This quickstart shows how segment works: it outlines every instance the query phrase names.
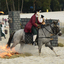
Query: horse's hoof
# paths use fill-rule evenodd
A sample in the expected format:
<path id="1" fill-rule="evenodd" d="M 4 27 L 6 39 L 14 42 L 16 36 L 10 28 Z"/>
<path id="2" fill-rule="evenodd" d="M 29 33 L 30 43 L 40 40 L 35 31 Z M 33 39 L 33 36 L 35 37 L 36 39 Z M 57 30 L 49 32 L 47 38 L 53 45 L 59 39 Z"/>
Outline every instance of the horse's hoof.
<path id="1" fill-rule="evenodd" d="M 9 48 L 12 49 L 12 47 Z"/>
<path id="2" fill-rule="evenodd" d="M 9 49 L 11 47 L 7 46 L 6 45 L 6 49 Z"/>

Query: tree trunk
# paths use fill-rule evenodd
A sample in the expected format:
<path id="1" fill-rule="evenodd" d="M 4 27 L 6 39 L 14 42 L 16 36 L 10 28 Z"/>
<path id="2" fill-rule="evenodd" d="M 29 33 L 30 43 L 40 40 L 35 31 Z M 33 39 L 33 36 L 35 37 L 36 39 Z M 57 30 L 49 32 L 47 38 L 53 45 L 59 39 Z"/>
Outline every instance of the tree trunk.
<path id="1" fill-rule="evenodd" d="M 10 0 L 10 7 L 11 11 L 13 11 L 12 4 L 12 0 Z"/>
<path id="2" fill-rule="evenodd" d="M 33 11 L 35 11 L 35 2 L 33 5 L 33 8 L 34 6 Z"/>
<path id="3" fill-rule="evenodd" d="M 9 11 L 9 9 L 7 0 L 6 1 L 6 2 L 8 13 Z"/>
<path id="4" fill-rule="evenodd" d="M 20 11 L 20 1 L 18 0 L 18 11 Z"/>
<path id="5" fill-rule="evenodd" d="M 12 0 L 13 2 L 13 11 L 15 11 L 14 0 Z"/>
<path id="6" fill-rule="evenodd" d="M 33 11 L 35 11 L 35 8 L 36 0 L 35 0 L 33 4 Z"/>
<path id="7" fill-rule="evenodd" d="M 23 5 L 23 0 L 22 1 L 21 9 L 21 13 L 22 13 Z"/>

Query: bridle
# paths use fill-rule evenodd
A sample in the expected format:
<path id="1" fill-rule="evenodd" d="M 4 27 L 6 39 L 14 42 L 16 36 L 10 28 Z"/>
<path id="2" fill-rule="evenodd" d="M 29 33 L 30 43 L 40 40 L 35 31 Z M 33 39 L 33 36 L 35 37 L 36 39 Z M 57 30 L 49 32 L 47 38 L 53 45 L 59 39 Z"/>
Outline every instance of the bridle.
<path id="1" fill-rule="evenodd" d="M 52 32 L 47 29 L 46 26 L 45 26 L 42 28 L 41 28 L 45 36 L 46 37 L 38 37 L 41 38 L 50 38 L 52 37 L 47 37 L 43 29 L 43 28 L 50 33 L 51 34 L 55 35 L 53 32 L 54 29 L 52 28 L 51 24 L 49 25 L 52 31 Z"/>

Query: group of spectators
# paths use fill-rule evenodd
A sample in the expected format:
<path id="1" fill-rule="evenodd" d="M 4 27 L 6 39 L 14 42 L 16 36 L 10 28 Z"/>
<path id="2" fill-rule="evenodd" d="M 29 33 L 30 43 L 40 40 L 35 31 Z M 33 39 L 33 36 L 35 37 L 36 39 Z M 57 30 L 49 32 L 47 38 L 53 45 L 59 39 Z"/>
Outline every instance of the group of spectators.
<path id="1" fill-rule="evenodd" d="M 3 36 L 6 40 L 4 28 L 5 27 L 8 25 L 8 20 L 6 18 L 2 18 L 1 20 L 0 18 L 0 22 L 1 32 L 1 38 Z"/>

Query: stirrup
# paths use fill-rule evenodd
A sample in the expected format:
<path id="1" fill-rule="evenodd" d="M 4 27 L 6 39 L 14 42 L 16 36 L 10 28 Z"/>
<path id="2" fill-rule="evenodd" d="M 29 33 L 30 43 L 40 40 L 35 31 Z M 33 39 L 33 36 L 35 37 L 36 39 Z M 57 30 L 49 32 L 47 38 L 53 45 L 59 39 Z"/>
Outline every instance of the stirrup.
<path id="1" fill-rule="evenodd" d="M 36 42 L 32 42 L 32 45 L 36 46 L 37 45 Z"/>

